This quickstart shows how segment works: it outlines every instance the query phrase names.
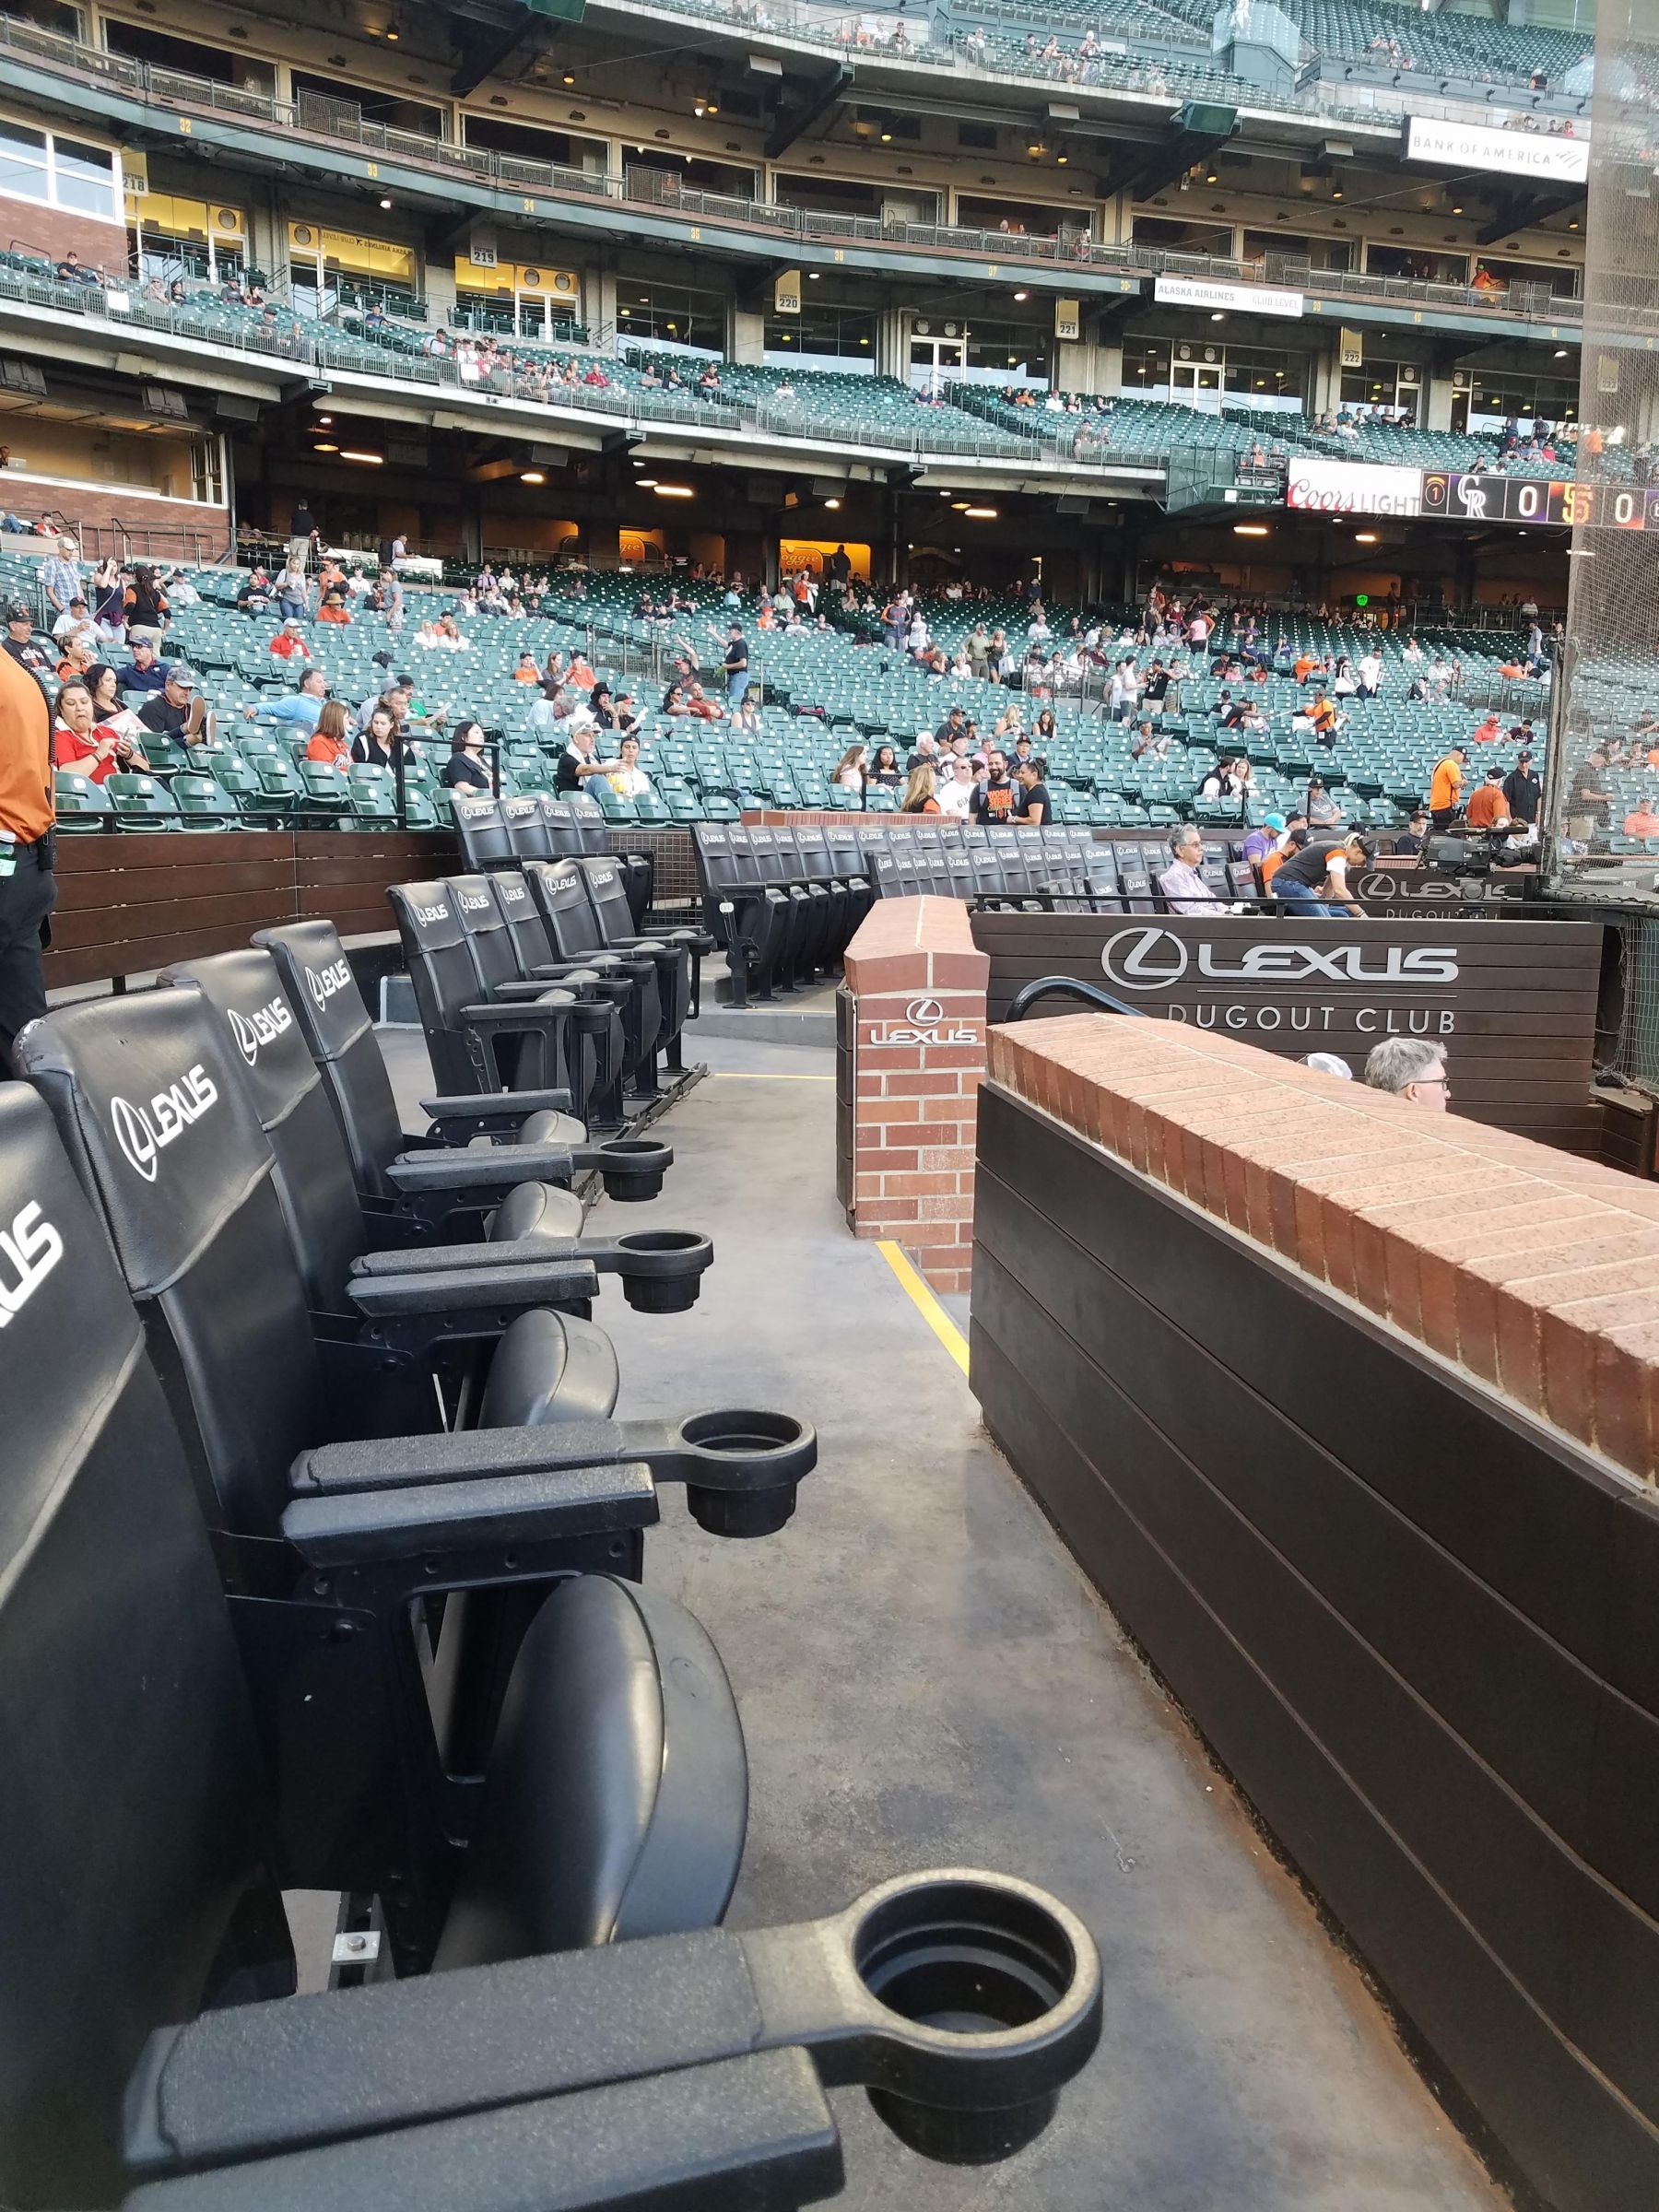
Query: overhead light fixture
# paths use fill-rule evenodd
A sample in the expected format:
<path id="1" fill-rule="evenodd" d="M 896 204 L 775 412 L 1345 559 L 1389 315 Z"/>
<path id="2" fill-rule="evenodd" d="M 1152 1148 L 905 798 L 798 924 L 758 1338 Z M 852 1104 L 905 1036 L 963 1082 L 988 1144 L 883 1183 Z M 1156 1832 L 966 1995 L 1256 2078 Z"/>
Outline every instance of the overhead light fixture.
<path id="1" fill-rule="evenodd" d="M 1454 205 L 1452 209 L 1453 216 L 1462 216 L 1465 211 L 1463 205 Z"/>
<path id="2" fill-rule="evenodd" d="M 395 42 L 400 39 L 400 31 L 395 28 L 388 27 L 384 34 L 388 41 Z"/>
<path id="3" fill-rule="evenodd" d="M 1378 534 L 1371 532 L 1360 532 L 1356 534 L 1356 543 L 1363 545 L 1375 545 L 1378 541 Z"/>
<path id="4" fill-rule="evenodd" d="M 968 506 L 963 511 L 969 519 L 998 520 L 998 511 L 993 507 L 976 506 Z"/>
<path id="5" fill-rule="evenodd" d="M 1056 162 L 1058 166 L 1065 166 L 1068 164 L 1069 158 L 1066 154 L 1061 153 L 1056 158 Z"/>
<path id="6" fill-rule="evenodd" d="M 969 512 L 969 505 L 967 501 L 959 500 L 953 502 L 953 511 L 961 513 Z M 942 492 L 941 496 L 948 497 L 948 492 Z"/>
<path id="7" fill-rule="evenodd" d="M 637 479 L 637 488 L 655 488 L 658 480 L 653 477 L 642 477 Z"/>
<path id="8" fill-rule="evenodd" d="M 1025 302 L 1030 297 L 1029 291 L 1024 289 L 1014 291 L 1013 298 L 1018 302 Z"/>
<path id="9" fill-rule="evenodd" d="M 519 482 L 529 485 L 540 485 L 546 482 L 545 473 L 535 468 L 520 472 Z"/>
<path id="10" fill-rule="evenodd" d="M 700 99 L 694 101 L 693 112 L 695 116 L 700 119 L 704 116 L 706 110 L 705 103 Z"/>
<path id="11" fill-rule="evenodd" d="M 1334 201 L 1341 201 L 1344 197 L 1344 194 L 1340 186 L 1333 189 L 1331 196 Z"/>
<path id="12" fill-rule="evenodd" d="M 883 130 L 879 135 L 879 142 L 884 145 L 891 144 L 892 139 L 892 133 L 888 130 Z"/>
<path id="13" fill-rule="evenodd" d="M 390 210 L 393 206 L 393 201 L 390 195 L 384 195 L 380 198 L 378 205 L 382 211 Z"/>
<path id="14" fill-rule="evenodd" d="M 1269 535 L 1269 529 L 1267 525 L 1256 524 L 1241 524 L 1233 525 L 1233 534 L 1241 536 L 1263 538 Z"/>
<path id="15" fill-rule="evenodd" d="M 1041 157 L 1044 149 L 1041 142 L 1036 142 L 1029 145 L 1028 149 L 1029 156 L 1034 159 Z"/>
<path id="16" fill-rule="evenodd" d="M 325 415 L 319 415 L 317 418 L 318 425 L 322 427 L 330 427 L 332 423 L 332 417 Z"/>
<path id="17" fill-rule="evenodd" d="M 706 103 L 706 112 L 711 116 L 717 116 L 720 111 L 717 101 L 712 100 Z"/>
<path id="18" fill-rule="evenodd" d="M 1213 171 L 1206 173 L 1205 182 L 1208 185 L 1213 186 L 1218 184 L 1218 175 Z"/>
<path id="19" fill-rule="evenodd" d="M 339 452 L 338 445 L 332 442 L 319 442 L 313 446 L 313 451 L 320 454 L 334 454 Z"/>
<path id="20" fill-rule="evenodd" d="M 1210 320 L 1214 323 L 1219 323 L 1225 320 L 1224 311 L 1216 311 L 1211 313 Z"/>
<path id="21" fill-rule="evenodd" d="M 823 502 L 828 511 L 840 511 L 842 501 L 837 497 L 830 497 Z"/>
<path id="22" fill-rule="evenodd" d="M 819 272 L 810 270 L 807 274 L 807 280 L 816 282 L 819 280 Z"/>
<path id="23" fill-rule="evenodd" d="M 562 81 L 565 87 L 570 88 L 574 87 L 576 80 L 574 74 L 568 70 L 563 75 Z"/>
<path id="24" fill-rule="evenodd" d="M 379 453 L 351 449 L 341 449 L 341 457 L 351 462 L 371 465 L 382 465 L 384 456 Z"/>
<path id="25" fill-rule="evenodd" d="M 665 484 L 658 482 L 654 488 L 658 496 L 678 499 L 692 499 L 695 495 L 693 487 L 679 485 Z"/>
<path id="26" fill-rule="evenodd" d="M 1568 228 L 1570 231 L 1577 231 L 1580 228 L 1580 221 L 1576 218 L 1569 222 Z"/>
<path id="27" fill-rule="evenodd" d="M 1555 350 L 1553 358 L 1557 359 L 1566 359 L 1569 355 L 1569 349 L 1565 347 L 1559 347 Z"/>

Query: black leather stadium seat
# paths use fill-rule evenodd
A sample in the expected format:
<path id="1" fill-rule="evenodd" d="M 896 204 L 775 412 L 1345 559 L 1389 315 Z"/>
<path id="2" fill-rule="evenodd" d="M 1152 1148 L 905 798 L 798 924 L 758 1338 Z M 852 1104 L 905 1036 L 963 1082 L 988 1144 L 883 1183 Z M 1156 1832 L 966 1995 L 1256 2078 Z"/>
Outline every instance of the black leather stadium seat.
<path id="1" fill-rule="evenodd" d="M 400 1969 L 414 1971 L 713 1925 L 725 1910 L 740 1859 L 747 1798 L 740 1725 L 719 1657 L 695 1620 L 674 1602 L 603 1575 L 555 1579 L 516 1649 L 479 1790 L 423 1794 L 406 1784 L 433 1753 L 407 1737 L 425 1707 L 376 1700 L 373 1659 L 407 1630 L 411 1595 L 473 1580 L 483 1531 L 503 1526 L 501 1499 L 432 1488 L 303 1502 L 291 1531 L 300 1553 L 361 1583 L 352 1606 L 270 1597 L 243 1620 L 254 1670 L 245 1673 L 182 1441 L 112 1255 L 38 1097 L 18 1084 L 0 1091 L 0 1218 L 9 1225 L 0 1379 L 8 1434 L 0 1512 L 0 2198 L 17 2208 L 109 2206 L 120 2195 L 123 2093 L 149 2033 L 212 2006 L 280 1996 L 295 1981 L 280 1887 L 331 1884 L 346 1861 L 384 1899 Z M 600 1540 L 650 1508 L 638 1469 L 617 1468 L 609 1488 L 551 1473 L 512 1525 L 519 1548 Z M 180 1087 L 175 1112 L 129 1134 L 118 1169 L 165 1202 L 195 1175 L 175 1147 L 237 1118 L 200 1080 Z M 247 2099 L 286 2100 L 267 2068 L 239 2086 L 247 2133 L 259 2124 Z M 204 1352 L 241 1380 L 246 1338 L 229 1328 Z M 122 1221 L 129 1248 L 160 1250 L 147 1208 Z M 136 2137 L 154 2131 L 153 2100 L 140 2080 L 127 2107 Z M 372 1786 L 340 1794 L 334 1745 Z M 296 2202 L 255 2188 L 242 2202 Z"/>
<path id="2" fill-rule="evenodd" d="M 661 941 L 639 939 L 625 951 L 604 950 L 580 862 L 571 859 L 550 863 L 532 862 L 524 872 L 558 956 L 596 971 L 603 980 L 600 988 L 614 998 L 622 1014 L 624 1039 L 624 1082 L 629 1093 L 648 1098 L 655 1093 L 655 1055 L 663 1028 L 663 1001 L 658 973 L 658 957 L 676 958 Z"/>

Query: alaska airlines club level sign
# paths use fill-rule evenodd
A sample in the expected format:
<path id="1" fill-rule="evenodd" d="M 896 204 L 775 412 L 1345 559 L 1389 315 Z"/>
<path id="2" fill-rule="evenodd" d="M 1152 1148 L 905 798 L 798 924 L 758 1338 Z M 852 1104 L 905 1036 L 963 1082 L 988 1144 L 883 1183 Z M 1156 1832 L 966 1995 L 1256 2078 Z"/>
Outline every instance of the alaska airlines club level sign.
<path id="1" fill-rule="evenodd" d="M 1147 1014 L 1239 1036 L 1271 1051 L 1300 1058 L 1316 1051 L 1340 1054 L 1359 1075 L 1371 1045 L 1393 1034 L 1429 1038 L 1445 1047 L 1458 1112 L 1573 1147 L 1593 1147 L 1597 1123 L 1589 1094 L 1603 935 L 1599 924 L 1441 918 L 1299 921 L 1282 916 L 1149 916 L 983 912 L 973 916 L 976 942 L 990 956 L 989 1018 L 1001 1021 L 1016 990 L 1039 976 L 1064 974 L 1096 982 Z M 1041 1012 L 1065 1013 L 1067 1002 L 1054 1001 Z"/>

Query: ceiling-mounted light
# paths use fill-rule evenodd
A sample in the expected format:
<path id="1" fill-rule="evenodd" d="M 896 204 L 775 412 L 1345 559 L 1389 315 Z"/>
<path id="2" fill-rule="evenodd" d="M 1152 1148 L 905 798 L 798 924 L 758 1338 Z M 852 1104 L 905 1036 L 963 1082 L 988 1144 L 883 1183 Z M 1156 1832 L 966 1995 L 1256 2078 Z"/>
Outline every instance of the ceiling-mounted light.
<path id="1" fill-rule="evenodd" d="M 690 499 L 695 496 L 693 487 L 682 485 L 665 484 L 658 482 L 654 488 L 658 496 L 678 499 Z"/>
<path id="2" fill-rule="evenodd" d="M 700 119 L 703 117 L 706 112 L 705 103 L 700 98 L 693 102 L 693 114 Z"/>
<path id="3" fill-rule="evenodd" d="M 998 520 L 998 511 L 993 507 L 976 506 L 968 506 L 963 511 L 968 519 Z"/>
<path id="4" fill-rule="evenodd" d="M 382 465 L 384 458 L 382 454 L 360 450 L 342 449 L 340 457 L 351 462 L 371 465 Z"/>
<path id="5" fill-rule="evenodd" d="M 1264 538 L 1269 535 L 1268 526 L 1264 524 L 1241 524 L 1233 525 L 1233 534 L 1241 536 Z"/>
<path id="6" fill-rule="evenodd" d="M 1066 154 L 1061 153 L 1056 158 L 1056 164 L 1059 166 L 1065 166 L 1068 164 L 1069 158 Z"/>
<path id="7" fill-rule="evenodd" d="M 819 273 L 816 271 L 807 271 L 807 281 L 819 281 Z"/>
<path id="8" fill-rule="evenodd" d="M 313 446 L 313 451 L 320 454 L 334 454 L 339 452 L 338 446 L 331 442 L 319 442 Z"/>
<path id="9" fill-rule="evenodd" d="M 1018 302 L 1025 302 L 1030 297 L 1029 291 L 1025 289 L 1019 289 L 1013 293 L 1014 300 Z"/>
<path id="10" fill-rule="evenodd" d="M 1373 545 L 1379 542 L 1378 534 L 1373 532 L 1360 532 L 1356 534 L 1356 543 L 1362 545 Z"/>
<path id="11" fill-rule="evenodd" d="M 890 130 L 883 130 L 879 135 L 879 142 L 884 145 L 891 144 L 892 140 L 892 134 Z"/>
<path id="12" fill-rule="evenodd" d="M 637 488 L 655 488 L 658 480 L 653 477 L 641 477 L 636 479 Z"/>
<path id="13" fill-rule="evenodd" d="M 825 500 L 824 504 L 828 511 L 840 511 L 842 501 L 837 497 L 831 497 Z"/>
<path id="14" fill-rule="evenodd" d="M 1205 181 L 1207 185 L 1214 186 L 1218 183 L 1218 175 L 1212 171 L 1206 173 Z"/>
<path id="15" fill-rule="evenodd" d="M 1225 314 L 1223 311 L 1213 311 L 1210 316 L 1211 323 L 1222 323 L 1225 319 Z"/>
<path id="16" fill-rule="evenodd" d="M 394 204 L 391 195 L 382 195 L 377 203 L 382 211 L 390 210 Z"/>
<path id="17" fill-rule="evenodd" d="M 332 417 L 327 415 L 319 415 L 317 418 L 318 424 L 323 427 L 330 427 L 332 423 Z"/>
<path id="18" fill-rule="evenodd" d="M 527 469 L 520 473 L 519 482 L 528 485 L 540 485 L 546 482 L 545 473 L 536 469 Z"/>
<path id="19" fill-rule="evenodd" d="M 1341 201 L 1344 197 L 1344 193 L 1341 187 L 1335 187 L 1330 197 L 1335 201 Z"/>
<path id="20" fill-rule="evenodd" d="M 1459 204 L 1453 206 L 1452 212 L 1454 216 L 1462 216 L 1465 211 L 1463 205 Z"/>
<path id="21" fill-rule="evenodd" d="M 1569 357 L 1569 349 L 1565 347 L 1555 348 L 1553 359 L 1561 359 Z"/>
<path id="22" fill-rule="evenodd" d="M 568 70 L 563 73 L 562 83 L 568 88 L 574 87 L 576 80 L 573 72 Z"/>

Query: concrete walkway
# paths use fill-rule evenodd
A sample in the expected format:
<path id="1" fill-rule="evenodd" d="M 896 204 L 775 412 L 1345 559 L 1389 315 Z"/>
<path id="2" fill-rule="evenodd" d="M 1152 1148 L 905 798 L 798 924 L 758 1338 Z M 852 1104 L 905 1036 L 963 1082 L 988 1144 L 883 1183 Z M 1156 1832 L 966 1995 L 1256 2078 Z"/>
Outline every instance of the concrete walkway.
<path id="1" fill-rule="evenodd" d="M 900 2149 L 855 2092 L 838 2096 L 852 2174 L 844 2205 L 919 2212 L 1494 2212 L 1503 2202 L 1413 2071 L 1356 1970 L 1332 1943 L 982 1430 L 967 1383 L 877 1248 L 850 1239 L 833 1200 L 833 1065 L 828 1053 L 709 1038 L 697 1047 L 712 1072 L 662 1124 L 677 1160 L 652 1221 L 710 1230 L 717 1251 L 698 1307 L 683 1317 L 638 1316 L 610 1289 L 595 1312 L 619 1345 L 625 1415 L 747 1404 L 792 1410 L 818 1425 L 821 1460 L 784 1535 L 749 1546 L 705 1538 L 672 1492 L 648 1547 L 648 1577 L 691 1605 L 721 1645 L 742 1710 L 753 1765 L 747 1865 L 730 1918 L 738 1925 L 840 1908 L 863 1886 L 899 1871 L 961 1862 L 1007 1869 L 1053 1888 L 1088 1920 L 1104 1955 L 1107 2003 L 1103 2046 L 1043 2141 L 1007 2165 L 978 2171 L 930 2167 Z M 638 1226 L 645 1211 L 601 1204 L 594 1221 Z"/>

